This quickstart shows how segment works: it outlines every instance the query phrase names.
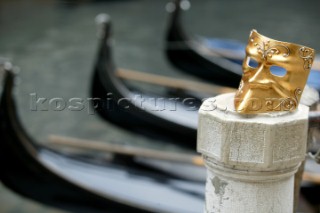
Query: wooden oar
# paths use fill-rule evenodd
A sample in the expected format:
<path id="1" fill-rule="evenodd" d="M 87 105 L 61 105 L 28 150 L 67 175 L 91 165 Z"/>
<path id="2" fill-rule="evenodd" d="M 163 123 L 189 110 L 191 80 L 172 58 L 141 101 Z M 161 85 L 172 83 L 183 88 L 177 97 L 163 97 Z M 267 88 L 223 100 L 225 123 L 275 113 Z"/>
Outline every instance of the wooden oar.
<path id="1" fill-rule="evenodd" d="M 89 140 L 79 139 L 55 135 L 49 135 L 49 145 L 57 146 L 61 146 L 73 148 L 83 150 L 89 150 L 94 151 L 111 153 L 124 155 L 138 157 L 142 157 L 161 160 L 175 162 L 190 164 L 197 166 L 204 166 L 204 162 L 201 156 L 192 154 L 186 154 L 171 152 L 159 151 L 151 149 L 134 147 L 123 145 L 110 144 L 103 142 Z M 316 184 L 320 184 L 320 174 L 308 172 L 305 171 L 303 174 L 303 180 L 311 182 Z"/>
<path id="2" fill-rule="evenodd" d="M 197 155 L 177 153 L 171 152 L 159 151 L 151 149 L 141 148 L 124 145 L 113 144 L 102 142 L 89 140 L 79 139 L 67 137 L 54 135 L 50 135 L 48 139 L 50 145 L 62 146 L 67 147 L 84 150 L 90 150 L 95 151 L 112 153 L 130 156 L 134 156 L 141 157 L 157 159 L 161 160 L 191 164 L 199 166 L 204 166 L 203 161 L 201 156 Z"/>
<path id="3" fill-rule="evenodd" d="M 167 87 L 192 91 L 201 92 L 212 94 L 220 94 L 225 93 L 234 92 L 237 90 L 232 88 L 214 85 L 203 83 L 196 82 L 189 80 L 178 79 L 164 76 L 147 73 L 136 71 L 135 70 L 123 69 L 121 68 L 116 71 L 115 75 L 120 78 L 128 80 L 140 81 L 141 82 Z"/>
<path id="4" fill-rule="evenodd" d="M 308 172 L 309 171 L 304 171 L 302 178 L 305 181 L 311 182 L 315 184 L 320 184 L 320 174 Z"/>

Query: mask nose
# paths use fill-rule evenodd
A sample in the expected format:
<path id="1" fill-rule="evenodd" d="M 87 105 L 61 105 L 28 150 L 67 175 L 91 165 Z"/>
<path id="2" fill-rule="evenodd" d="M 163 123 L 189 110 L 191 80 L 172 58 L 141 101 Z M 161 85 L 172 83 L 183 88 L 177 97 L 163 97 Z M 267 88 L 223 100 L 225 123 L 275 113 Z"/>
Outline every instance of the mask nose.
<path id="1" fill-rule="evenodd" d="M 268 75 L 269 69 L 262 64 L 262 65 L 257 68 L 257 70 L 253 76 L 249 78 L 249 83 L 264 84 L 268 85 L 267 84 L 271 81 L 270 80 Z"/>

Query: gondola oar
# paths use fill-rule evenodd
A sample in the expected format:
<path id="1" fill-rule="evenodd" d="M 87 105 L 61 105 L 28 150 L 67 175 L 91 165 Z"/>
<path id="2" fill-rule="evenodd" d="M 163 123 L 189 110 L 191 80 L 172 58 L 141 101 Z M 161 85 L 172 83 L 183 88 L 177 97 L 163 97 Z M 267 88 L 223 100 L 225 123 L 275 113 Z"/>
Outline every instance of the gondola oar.
<path id="1" fill-rule="evenodd" d="M 120 68 L 115 72 L 115 76 L 116 76 L 123 79 L 128 80 L 138 81 L 150 84 L 156 85 L 188 91 L 200 92 L 210 94 L 218 94 L 234 92 L 237 91 L 233 88 L 227 87 L 205 83 L 203 83 L 195 81 L 173 78 L 165 76 L 157 75 L 143 72 L 134 70 Z"/>
<path id="2" fill-rule="evenodd" d="M 89 151 L 88 150 L 97 152 L 117 154 L 125 156 L 130 156 L 143 158 L 147 160 L 150 159 L 155 160 L 168 161 L 172 163 L 179 163 L 190 164 L 195 166 L 199 166 L 203 167 L 204 163 L 203 159 L 200 155 L 161 151 L 156 150 L 138 147 L 134 147 L 125 145 L 112 144 L 104 142 L 84 139 L 79 139 L 75 138 L 56 135 L 50 135 L 48 139 L 48 145 L 61 148 L 66 147 L 73 148 L 85 151 Z M 303 176 L 303 180 L 316 184 L 320 184 L 320 174 L 316 173 L 317 172 L 304 171 Z M 205 180 L 205 177 L 202 178 Z"/>
<path id="3" fill-rule="evenodd" d="M 134 147 L 126 145 L 112 144 L 104 142 L 82 139 L 61 136 L 55 135 L 50 135 L 48 139 L 48 145 L 58 146 L 63 147 L 69 147 L 78 149 L 95 151 L 111 153 L 123 155 L 127 156 L 131 156 L 149 158 L 167 161 L 191 164 L 199 166 L 204 166 L 201 156 L 194 154 L 188 154 L 173 152 L 169 152 L 161 151 L 139 147 Z"/>

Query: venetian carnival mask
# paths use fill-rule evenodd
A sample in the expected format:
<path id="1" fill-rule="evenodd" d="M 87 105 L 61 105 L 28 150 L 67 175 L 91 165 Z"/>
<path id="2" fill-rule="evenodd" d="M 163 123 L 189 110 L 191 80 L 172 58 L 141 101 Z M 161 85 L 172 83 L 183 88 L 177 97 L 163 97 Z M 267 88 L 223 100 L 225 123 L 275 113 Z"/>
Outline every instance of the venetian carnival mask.
<path id="1" fill-rule="evenodd" d="M 315 53 L 313 49 L 303 46 L 271 39 L 259 34 L 256 30 L 252 30 L 249 39 L 246 49 L 246 56 L 243 65 L 243 73 L 239 88 L 235 96 L 234 102 L 236 111 L 245 114 L 252 114 L 281 111 L 292 111 L 296 109 L 298 105 L 312 65 Z"/>

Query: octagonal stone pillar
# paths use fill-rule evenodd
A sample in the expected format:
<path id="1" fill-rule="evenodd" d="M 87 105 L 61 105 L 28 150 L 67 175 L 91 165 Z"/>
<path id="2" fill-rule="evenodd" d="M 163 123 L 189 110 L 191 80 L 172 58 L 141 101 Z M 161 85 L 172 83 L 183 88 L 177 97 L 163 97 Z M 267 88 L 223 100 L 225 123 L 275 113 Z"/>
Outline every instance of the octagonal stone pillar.
<path id="1" fill-rule="evenodd" d="M 206 199 L 204 212 L 209 213 L 255 213 L 257 212 L 292 213 L 293 208 L 294 174 L 301 162 L 305 158 L 307 138 L 308 118 L 308 107 L 301 104 L 295 112 L 288 112 L 268 113 L 256 115 L 242 115 L 235 112 L 233 102 L 234 94 L 225 94 L 206 100 L 202 105 L 199 111 L 199 121 L 197 145 L 197 151 L 202 154 L 207 168 Z"/>

